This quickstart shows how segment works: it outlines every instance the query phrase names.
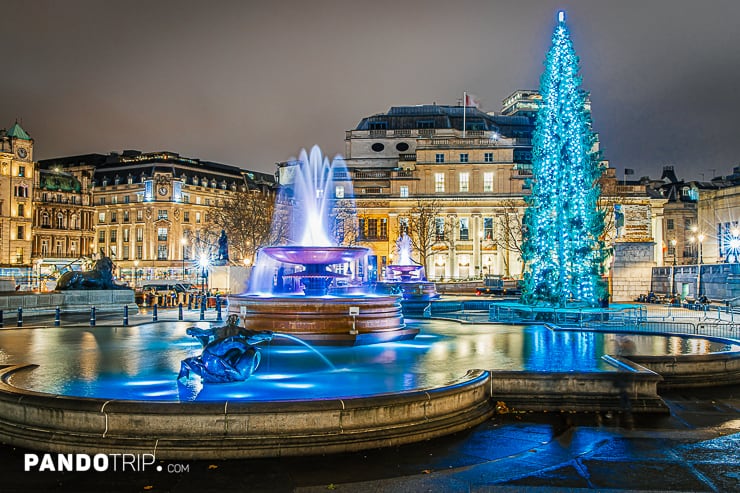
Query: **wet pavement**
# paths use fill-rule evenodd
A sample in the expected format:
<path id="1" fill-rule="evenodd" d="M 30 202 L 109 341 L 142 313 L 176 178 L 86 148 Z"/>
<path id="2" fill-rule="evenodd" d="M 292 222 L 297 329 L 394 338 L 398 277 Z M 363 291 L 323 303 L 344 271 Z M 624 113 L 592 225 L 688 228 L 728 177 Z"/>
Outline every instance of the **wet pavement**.
<path id="1" fill-rule="evenodd" d="M 663 395 L 671 411 L 671 415 L 634 417 L 618 414 L 525 413 L 499 415 L 468 431 L 425 442 L 358 453 L 295 458 L 219 461 L 165 461 L 143 469 L 112 472 L 79 471 L 75 472 L 24 471 L 24 450 L 0 446 L 0 492 L 70 491 L 156 491 L 191 492 L 228 491 L 313 493 L 331 491 L 366 492 L 480 492 L 663 491 L 740 491 L 740 386 L 677 391 Z M 141 314 L 131 324 L 151 321 L 150 314 Z M 159 317 L 168 320 L 177 318 L 174 312 Z M 216 319 L 212 310 L 207 319 Z"/>

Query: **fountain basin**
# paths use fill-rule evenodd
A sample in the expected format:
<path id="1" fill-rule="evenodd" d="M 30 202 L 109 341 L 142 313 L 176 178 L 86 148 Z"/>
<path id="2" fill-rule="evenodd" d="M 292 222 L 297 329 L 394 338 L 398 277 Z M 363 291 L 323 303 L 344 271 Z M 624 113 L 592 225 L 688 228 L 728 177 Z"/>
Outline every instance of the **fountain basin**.
<path id="1" fill-rule="evenodd" d="M 427 440 L 473 427 L 489 418 L 494 411 L 490 397 L 491 377 L 489 371 L 471 370 L 465 376 L 443 387 L 357 398 L 272 402 L 150 402 L 68 397 L 19 389 L 7 383 L 12 374 L 32 370 L 36 365 L 19 365 L 0 370 L 0 437 L 6 443 L 35 450 L 65 453 L 149 453 L 160 459 L 218 459 L 270 457 L 348 452 Z"/>
<path id="2" fill-rule="evenodd" d="M 275 260 L 286 263 L 304 265 L 327 265 L 351 262 L 367 254 L 370 249 L 363 247 L 343 247 L 321 246 L 273 246 L 271 247 L 263 247 L 261 251 Z"/>
<path id="3" fill-rule="evenodd" d="M 411 339 L 419 333 L 419 329 L 406 327 L 403 320 L 401 301 L 396 296 L 362 296 L 334 297 L 330 296 L 312 297 L 297 296 L 291 297 L 264 297 L 256 295 L 229 295 L 229 313 L 239 315 L 244 327 L 251 330 L 281 332 L 297 337 L 312 344 L 349 346 L 371 344 Z M 356 307 L 360 310 L 355 317 L 350 316 L 350 307 Z"/>

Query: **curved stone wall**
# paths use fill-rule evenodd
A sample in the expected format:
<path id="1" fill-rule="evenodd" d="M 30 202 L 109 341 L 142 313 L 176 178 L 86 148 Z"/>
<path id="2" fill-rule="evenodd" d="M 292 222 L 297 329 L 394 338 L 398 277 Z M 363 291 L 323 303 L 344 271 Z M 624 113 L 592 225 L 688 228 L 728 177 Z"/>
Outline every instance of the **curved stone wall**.
<path id="1" fill-rule="evenodd" d="M 153 453 L 157 459 L 216 459 L 270 457 L 348 452 L 420 441 L 457 432 L 477 425 L 492 416 L 490 372 L 472 369 L 464 377 L 441 388 L 359 398 L 304 401 L 266 402 L 171 403 L 93 399 L 51 395 L 19 389 L 7 383 L 14 372 L 31 370 L 35 365 L 8 367 L 0 371 L 0 440 L 6 443 L 35 450 L 70 453 Z"/>

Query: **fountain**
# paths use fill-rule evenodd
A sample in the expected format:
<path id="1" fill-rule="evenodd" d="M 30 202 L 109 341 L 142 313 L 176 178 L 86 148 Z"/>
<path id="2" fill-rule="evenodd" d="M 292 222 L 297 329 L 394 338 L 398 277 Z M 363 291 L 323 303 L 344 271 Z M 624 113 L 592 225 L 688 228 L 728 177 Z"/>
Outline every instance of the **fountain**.
<path id="1" fill-rule="evenodd" d="M 301 153 L 299 159 L 291 168 L 294 173 L 293 184 L 285 184 L 283 200 L 292 203 L 293 217 L 290 244 L 265 247 L 260 250 L 247 293 L 229 296 L 229 312 L 238 315 L 246 328 L 255 331 L 281 332 L 314 344 L 331 345 L 361 345 L 415 338 L 419 329 L 407 328 L 404 323 L 399 297 L 373 294 L 361 289 L 343 290 L 333 289 L 337 279 L 349 278 L 338 266 L 355 265 L 355 273 L 369 251 L 366 247 L 337 246 L 329 233 L 328 219 L 332 218 L 335 201 L 335 176 L 345 176 L 343 161 L 338 157 L 332 162 L 322 156 L 318 147 L 314 147 L 309 156 L 304 149 Z"/>
<path id="2" fill-rule="evenodd" d="M 423 266 L 414 262 L 411 257 L 412 246 L 411 238 L 403 231 L 401 235 L 396 242 L 396 254 L 399 261 L 386 267 L 386 281 L 377 284 L 377 289 L 384 292 L 399 292 L 402 296 L 402 306 L 404 314 L 410 316 L 421 316 L 431 300 L 439 297 L 434 283 L 427 281 Z"/>

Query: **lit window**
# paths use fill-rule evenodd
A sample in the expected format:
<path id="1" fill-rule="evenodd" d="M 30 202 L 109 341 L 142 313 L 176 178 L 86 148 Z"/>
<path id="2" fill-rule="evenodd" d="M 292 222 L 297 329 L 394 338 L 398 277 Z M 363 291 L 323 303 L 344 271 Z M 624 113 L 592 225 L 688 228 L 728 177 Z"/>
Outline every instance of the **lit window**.
<path id="1" fill-rule="evenodd" d="M 444 174 L 442 173 L 435 173 L 435 192 L 444 192 Z"/>
<path id="2" fill-rule="evenodd" d="M 344 186 L 340 185 L 337 185 L 335 188 L 335 197 L 338 198 L 344 198 Z"/>
<path id="3" fill-rule="evenodd" d="M 409 195 L 409 187 L 405 185 L 401 186 L 400 187 L 400 197 L 405 198 L 407 198 Z"/>
<path id="4" fill-rule="evenodd" d="M 168 218 L 168 210 L 158 210 L 158 220 L 163 220 L 161 219 L 167 220 Z"/>
<path id="5" fill-rule="evenodd" d="M 168 232 L 167 228 L 158 228 L 158 241 L 167 241 Z"/>
<path id="6" fill-rule="evenodd" d="M 98 223 L 100 224 L 105 223 L 105 214 L 104 212 L 100 212 L 99 214 Z"/>
<path id="7" fill-rule="evenodd" d="M 493 190 L 493 183 L 494 173 L 492 172 L 485 172 L 484 175 L 483 191 L 486 192 L 492 192 Z"/>
<path id="8" fill-rule="evenodd" d="M 469 190 L 469 173 L 465 172 L 459 174 L 459 191 L 462 192 L 468 192 Z"/>

